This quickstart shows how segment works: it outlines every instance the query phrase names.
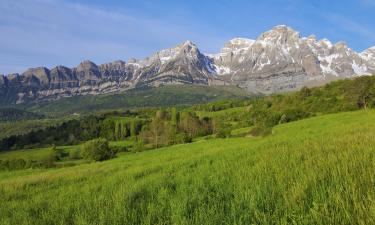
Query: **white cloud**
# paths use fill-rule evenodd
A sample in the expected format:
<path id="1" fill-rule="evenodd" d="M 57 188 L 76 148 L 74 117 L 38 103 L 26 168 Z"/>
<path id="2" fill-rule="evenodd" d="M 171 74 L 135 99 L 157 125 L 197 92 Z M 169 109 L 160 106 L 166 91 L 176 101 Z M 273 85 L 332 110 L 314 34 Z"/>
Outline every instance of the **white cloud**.
<path id="1" fill-rule="evenodd" d="M 336 25 L 341 29 L 345 31 L 351 32 L 359 35 L 371 41 L 375 42 L 375 30 L 373 27 L 369 27 L 364 24 L 359 23 L 353 20 L 351 20 L 346 17 L 339 14 L 336 14 L 332 13 L 330 14 L 325 14 L 323 15 L 327 20 Z"/>
<path id="2" fill-rule="evenodd" d="M 1 0 L 0 5 L 0 73 L 21 72 L 27 68 L 44 65 L 51 67 L 58 64 L 73 66 L 85 59 L 89 59 L 99 63 L 120 59 L 126 59 L 130 57 L 145 57 L 162 48 L 170 47 L 187 39 L 192 39 L 200 44 L 210 46 L 222 41 L 215 38 L 202 35 L 193 23 L 190 27 L 180 26 L 177 21 L 163 21 L 153 18 L 148 18 L 136 12 L 127 11 L 127 9 L 118 10 L 74 3 L 58 0 Z"/>

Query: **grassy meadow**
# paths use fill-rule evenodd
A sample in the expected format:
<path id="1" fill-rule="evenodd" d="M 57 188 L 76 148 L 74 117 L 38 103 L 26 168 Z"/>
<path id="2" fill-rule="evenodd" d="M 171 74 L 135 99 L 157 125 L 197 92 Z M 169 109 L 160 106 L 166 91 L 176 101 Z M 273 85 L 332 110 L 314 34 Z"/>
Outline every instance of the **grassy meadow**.
<path id="1" fill-rule="evenodd" d="M 136 153 L 125 153 L 112 160 L 56 169 L 30 169 L 0 173 L 0 224 L 153 224 L 375 224 L 375 110 L 366 110 L 321 116 L 280 125 L 273 128 L 272 134 L 266 137 L 249 137 L 201 140 L 190 144 L 176 145 L 155 150 Z"/>

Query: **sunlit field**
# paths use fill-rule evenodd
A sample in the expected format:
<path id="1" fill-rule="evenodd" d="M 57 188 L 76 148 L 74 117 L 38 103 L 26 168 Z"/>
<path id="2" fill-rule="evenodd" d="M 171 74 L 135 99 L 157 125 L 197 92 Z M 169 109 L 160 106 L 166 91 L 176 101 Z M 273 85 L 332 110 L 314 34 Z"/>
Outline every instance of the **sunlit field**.
<path id="1" fill-rule="evenodd" d="M 112 160 L 58 169 L 33 169 L 0 173 L 0 197 L 2 201 L 0 208 L 0 224 L 280 224 L 369 224 L 375 222 L 375 191 L 374 186 L 375 160 L 375 110 L 362 111 L 327 115 L 276 126 L 270 136 L 202 140 L 191 144 L 178 145 L 145 152 L 121 154 L 118 158 Z"/>

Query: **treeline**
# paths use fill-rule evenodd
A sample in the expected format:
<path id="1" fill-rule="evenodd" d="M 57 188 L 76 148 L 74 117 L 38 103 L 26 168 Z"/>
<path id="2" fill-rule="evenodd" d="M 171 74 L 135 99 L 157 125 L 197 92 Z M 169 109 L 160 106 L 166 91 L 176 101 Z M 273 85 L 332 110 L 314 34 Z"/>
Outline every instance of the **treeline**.
<path id="1" fill-rule="evenodd" d="M 215 129 L 215 122 L 209 118 L 205 117 L 201 119 L 193 112 L 189 111 L 184 111 L 180 112 L 175 109 L 176 108 L 172 108 L 168 110 L 158 110 L 150 123 L 143 127 L 142 131 L 139 138 L 138 145 L 141 140 L 141 144 L 149 144 L 153 148 L 157 148 L 163 146 L 171 145 L 175 144 L 191 142 L 195 137 L 204 136 L 208 135 L 213 133 Z"/>
<path id="2" fill-rule="evenodd" d="M 138 135 L 143 125 L 147 122 L 143 119 L 138 119 L 134 113 L 127 112 L 121 114 L 115 113 L 87 116 L 83 118 L 66 121 L 60 124 L 27 133 L 28 134 L 14 135 L 0 140 L 0 150 L 4 151 L 8 150 L 41 147 L 51 145 L 74 145 L 89 140 L 101 137 L 111 140 L 119 140 L 132 135 Z M 123 116 L 126 115 L 131 119 L 118 121 L 111 118 L 115 116 Z"/>
<path id="3" fill-rule="evenodd" d="M 22 110 L 13 108 L 0 108 L 0 122 L 11 121 L 25 120 L 29 120 L 42 119 L 46 117 L 43 115 Z"/>
<path id="4" fill-rule="evenodd" d="M 254 130 L 256 134 L 263 130 L 265 133 L 269 133 L 269 129 L 275 125 L 318 115 L 363 109 L 375 108 L 375 76 L 363 76 L 355 79 L 334 81 L 321 87 L 310 88 L 304 87 L 299 91 L 290 93 L 278 94 L 237 101 L 224 101 L 194 106 L 190 110 L 201 110 L 211 112 L 219 112 L 222 110 L 229 113 L 219 113 L 214 117 L 223 124 L 230 130 L 236 128 L 248 126 L 255 126 Z"/>
<path id="5" fill-rule="evenodd" d="M 83 118 L 63 122 L 62 124 L 35 131 L 22 135 L 16 135 L 0 140 L 0 150 L 5 150 L 38 147 L 54 144 L 59 145 L 72 145 L 98 138 L 104 138 L 111 141 L 127 140 L 131 139 L 134 143 L 134 149 L 156 148 L 168 145 L 191 142 L 194 138 L 203 136 L 212 135 L 216 137 L 230 137 L 232 130 L 245 127 L 253 127 L 249 135 L 266 135 L 270 133 L 273 126 L 317 115 L 362 109 L 375 108 L 375 77 L 365 76 L 350 80 L 344 80 L 336 81 L 321 87 L 311 88 L 304 87 L 299 91 L 290 93 L 251 98 L 244 100 L 220 101 L 220 102 L 204 104 L 178 110 L 174 108 L 160 109 L 146 109 L 123 112 L 115 112 L 88 116 Z"/>

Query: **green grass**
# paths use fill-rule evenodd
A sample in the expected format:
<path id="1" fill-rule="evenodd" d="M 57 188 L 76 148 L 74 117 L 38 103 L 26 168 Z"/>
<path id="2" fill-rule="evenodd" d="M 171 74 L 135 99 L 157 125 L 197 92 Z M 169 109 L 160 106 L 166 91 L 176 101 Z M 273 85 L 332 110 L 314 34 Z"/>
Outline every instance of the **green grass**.
<path id="1" fill-rule="evenodd" d="M 46 158 L 52 152 L 51 148 L 37 148 L 33 149 L 28 149 L 12 151 L 2 152 L 0 154 L 0 160 L 11 160 L 15 159 L 34 160 L 38 160 L 36 161 Z"/>
<path id="2" fill-rule="evenodd" d="M 253 127 L 242 127 L 244 128 L 240 128 L 232 130 L 231 133 L 232 136 L 244 136 L 249 135 L 250 132 Z"/>
<path id="3" fill-rule="evenodd" d="M 322 116 L 282 125 L 275 127 L 272 135 L 264 138 L 238 138 L 202 140 L 196 143 L 174 146 L 151 151 L 123 155 L 113 160 L 60 169 L 15 171 L 0 174 L 0 224 L 207 224 L 375 224 L 375 111 L 370 110 Z"/>
<path id="4" fill-rule="evenodd" d="M 32 160 L 39 161 L 46 158 L 47 156 L 51 154 L 52 151 L 50 147 L 45 147 L 47 148 L 42 148 L 26 149 L 10 151 L 0 152 L 0 160 L 10 160 L 17 159 Z M 75 149 L 79 147 L 77 146 L 58 146 L 57 149 L 62 149 L 65 153 L 69 153 L 70 151 Z"/>

